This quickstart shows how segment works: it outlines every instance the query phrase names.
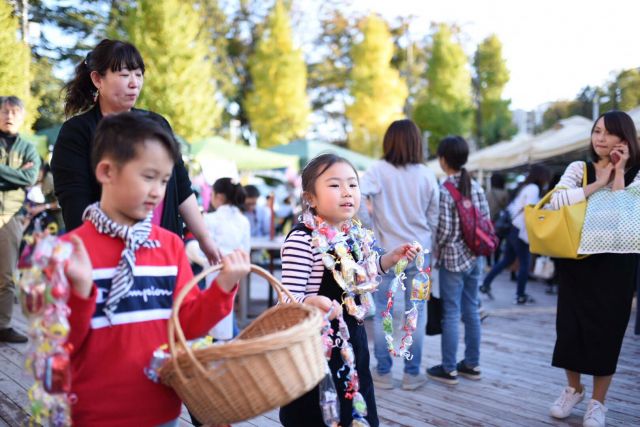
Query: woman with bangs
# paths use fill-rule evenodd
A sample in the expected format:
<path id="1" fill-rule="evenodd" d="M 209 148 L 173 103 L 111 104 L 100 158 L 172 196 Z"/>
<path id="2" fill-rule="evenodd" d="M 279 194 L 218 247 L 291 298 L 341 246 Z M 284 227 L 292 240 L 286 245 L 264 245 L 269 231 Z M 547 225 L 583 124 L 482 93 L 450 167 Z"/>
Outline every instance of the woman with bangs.
<path id="1" fill-rule="evenodd" d="M 630 316 L 638 262 L 638 255 L 634 253 L 597 253 L 582 259 L 556 259 L 556 266 L 559 280 L 556 327 L 557 338 L 553 355 L 552 365 L 565 370 L 567 385 L 550 408 L 551 416 L 562 419 L 570 416 L 573 408 L 585 397 L 585 387 L 580 380 L 582 375 L 593 375 L 593 389 L 583 419 L 583 427 L 599 427 L 605 425 L 605 398 L 616 370 L 623 340 Z M 620 191 L 630 186 L 640 185 L 640 147 L 634 122 L 628 114 L 620 111 L 611 111 L 602 115 L 595 121 L 591 131 L 591 143 L 589 149 L 592 161 L 586 163 L 587 185 L 583 189 L 582 182 L 585 171 L 585 162 L 575 161 L 568 166 L 556 187 L 560 190 L 553 194 L 551 202 L 555 209 L 588 200 L 592 194 L 602 189 Z"/>
<path id="2" fill-rule="evenodd" d="M 63 124 L 54 147 L 51 165 L 54 178 L 55 191 L 62 209 L 66 229 L 70 231 L 81 225 L 83 213 L 86 207 L 100 199 L 100 188 L 92 170 L 90 159 L 94 133 L 99 121 L 105 116 L 131 111 L 150 118 L 160 123 L 173 136 L 172 129 L 165 118 L 156 113 L 134 108 L 143 85 L 145 66 L 139 51 L 131 43 L 115 40 L 103 39 L 76 68 L 74 78 L 66 85 L 65 114 L 70 118 Z M 181 158 L 176 164 L 167 186 L 165 198 L 153 212 L 152 222 L 182 236 L 182 219 L 193 233 L 210 262 L 216 263 L 220 258 L 220 253 L 216 245 L 210 237 L 191 187 L 190 179 Z"/>

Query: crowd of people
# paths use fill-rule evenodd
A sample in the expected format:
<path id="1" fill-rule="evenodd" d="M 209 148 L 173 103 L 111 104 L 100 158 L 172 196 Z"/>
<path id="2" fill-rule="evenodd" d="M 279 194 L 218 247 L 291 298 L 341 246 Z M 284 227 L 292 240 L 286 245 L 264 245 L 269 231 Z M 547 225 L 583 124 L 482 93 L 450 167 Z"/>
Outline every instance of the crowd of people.
<path id="1" fill-rule="evenodd" d="M 26 106 L 15 96 L 0 97 L 0 280 L 0 342 L 23 343 L 29 339 L 11 327 L 15 288 L 13 277 L 19 261 L 24 230 L 59 232 L 74 248 L 66 272 L 73 289 L 70 297 L 73 391 L 78 399 L 71 412 L 76 425 L 177 426 L 181 400 L 172 390 L 147 380 L 141 373 L 155 348 L 166 342 L 166 324 L 174 296 L 202 267 L 220 263 L 223 268 L 191 291 L 181 308 L 180 319 L 188 339 L 211 332 L 217 340 L 229 340 L 239 332 L 231 310 L 239 281 L 249 273 L 251 238 L 274 236 L 272 213 L 257 201 L 262 196 L 254 185 L 243 186 L 229 177 L 215 181 L 209 206 L 200 207 L 168 121 L 157 113 L 134 108 L 144 82 L 145 62 L 132 43 L 103 39 L 76 68 L 74 77 L 66 86 L 65 111 L 70 117 L 63 125 L 54 148 L 50 170 L 43 164 L 34 147 L 19 136 Z M 333 242 L 341 235 L 351 254 L 361 253 L 371 276 L 381 276 L 374 298 L 377 307 L 384 307 L 397 274 L 393 268 L 403 257 L 410 262 L 404 273 L 409 284 L 420 271 L 412 262 L 423 249 L 427 264 L 437 270 L 442 309 L 441 363 L 422 370 L 423 333 L 413 334 L 412 357 L 404 360 L 403 390 L 417 390 L 428 378 L 457 385 L 459 376 L 481 380 L 481 350 L 480 293 L 493 298 L 492 281 L 517 260 L 517 284 L 513 303 L 524 306 L 536 302 L 526 292 L 531 256 L 523 207 L 537 203 L 553 178 L 549 168 L 533 164 L 523 182 L 509 195 L 504 178 L 496 174 L 487 193 L 465 168 L 470 145 L 460 135 L 441 139 L 436 154 L 446 177 L 440 182 L 424 162 L 422 136 L 417 126 L 408 119 L 392 122 L 382 141 L 383 155 L 361 176 L 347 159 L 328 153 L 312 159 L 302 172 L 301 217 L 294 220 L 282 246 L 282 283 L 297 300 L 327 312 L 335 331 L 346 323 L 361 395 L 368 411 L 361 414 L 345 396 L 345 382 L 338 380 L 344 357 L 336 347 L 328 360 L 341 403 L 340 425 L 350 425 L 354 418 L 365 418 L 370 426 L 379 425 L 374 395 L 394 387 L 391 372 L 393 362 L 381 309 L 373 315 L 375 369 L 371 373 L 367 334 L 357 311 L 366 297 L 347 293 L 345 283 L 360 282 L 335 266 L 346 259 Z M 567 385 L 550 409 L 552 417 L 566 418 L 587 393 L 580 376 L 593 375 L 593 388 L 584 419 L 585 427 L 605 425 L 605 398 L 616 368 L 638 278 L 638 254 L 603 253 L 576 260 L 554 259 L 558 285 L 557 338 L 551 364 L 566 371 Z M 623 112 L 612 111 L 596 119 L 591 134 L 591 161 L 571 163 L 560 177 L 550 207 L 555 209 L 583 201 L 602 188 L 621 190 L 640 182 L 640 148 L 632 119 Z M 465 237 L 457 197 L 461 196 L 495 226 L 500 242 L 485 271 L 485 259 L 470 247 Z M 283 426 L 324 425 L 318 387 L 279 410 Z M 428 311 L 424 301 L 411 301 L 411 285 L 403 292 L 407 312 L 417 307 L 416 330 L 424 330 Z M 166 290 L 143 300 L 127 296 L 132 289 L 150 288 Z M 357 217 L 373 229 L 380 255 L 366 239 Z M 464 358 L 457 361 L 460 318 L 464 325 Z M 348 296 L 354 304 L 342 306 Z"/>

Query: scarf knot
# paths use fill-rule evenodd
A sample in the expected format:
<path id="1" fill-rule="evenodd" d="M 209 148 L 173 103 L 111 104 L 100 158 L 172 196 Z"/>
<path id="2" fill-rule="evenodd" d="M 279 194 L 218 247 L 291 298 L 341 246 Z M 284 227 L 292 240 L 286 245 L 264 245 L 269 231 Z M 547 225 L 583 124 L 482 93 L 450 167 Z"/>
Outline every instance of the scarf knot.
<path id="1" fill-rule="evenodd" d="M 97 202 L 87 207 L 83 214 L 83 219 L 91 222 L 99 233 L 123 240 L 125 246 L 121 254 L 121 258 L 117 266 L 103 311 L 111 323 L 120 301 L 127 296 L 134 283 L 134 270 L 136 259 L 136 252 L 140 247 L 151 248 L 160 248 L 160 241 L 148 239 L 152 228 L 151 213 L 146 219 L 131 226 L 119 224 L 109 218 Z"/>

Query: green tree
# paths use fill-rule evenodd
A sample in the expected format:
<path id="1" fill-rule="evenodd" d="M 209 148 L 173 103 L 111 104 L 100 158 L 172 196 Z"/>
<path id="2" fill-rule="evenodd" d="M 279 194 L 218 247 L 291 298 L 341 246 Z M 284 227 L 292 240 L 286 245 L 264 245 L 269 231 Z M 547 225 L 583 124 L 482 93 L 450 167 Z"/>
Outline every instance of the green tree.
<path id="1" fill-rule="evenodd" d="M 293 46 L 290 21 L 287 11 L 281 0 L 277 0 L 267 21 L 263 36 L 257 45 L 255 53 L 249 58 L 249 68 L 253 85 L 245 100 L 245 105 L 251 126 L 257 135 L 258 144 L 265 148 L 289 142 L 293 139 L 304 135 L 307 129 L 310 109 L 306 91 L 307 72 L 302 52 Z"/>
<path id="2" fill-rule="evenodd" d="M 23 129 L 30 129 L 37 118 L 37 111 L 38 105 L 37 99 L 31 96 L 30 84 L 32 76 L 31 63 L 31 56 L 29 46 L 19 38 L 19 23 L 14 13 L 13 7 L 7 1 L 0 1 L 0 28 L 4 29 L 0 33 L 0 96 L 14 95 L 20 98 L 25 104 L 27 112 Z"/>
<path id="3" fill-rule="evenodd" d="M 630 110 L 640 105 L 640 69 L 635 68 L 622 71 L 617 76 L 614 83 L 616 89 L 614 89 L 617 101 L 617 108 L 624 111 Z"/>
<path id="4" fill-rule="evenodd" d="M 379 156 L 382 150 L 382 139 L 387 128 L 391 122 L 403 116 L 403 108 L 408 95 L 408 89 L 398 70 L 390 64 L 394 53 L 394 44 L 387 25 L 383 19 L 376 15 L 372 14 L 361 23 L 362 40 L 353 46 L 351 53 L 353 65 L 350 75 L 349 89 L 354 102 L 346 107 L 346 115 L 350 122 L 349 145 L 353 150 L 373 156 Z"/>
<path id="5" fill-rule="evenodd" d="M 454 29 L 444 24 L 439 24 L 432 40 L 431 53 L 426 74 L 428 82 L 428 87 L 417 103 L 414 114 L 414 119 L 419 126 L 430 133 L 429 140 L 430 151 L 434 152 L 440 139 L 450 134 L 468 135 L 471 127 L 472 110 L 471 89 L 471 76 L 469 71 L 467 58 L 460 44 L 454 40 Z"/>
<path id="6" fill-rule="evenodd" d="M 312 111 L 320 118 L 321 126 L 326 127 L 327 123 L 334 123 L 346 141 L 348 123 L 344 113 L 344 100 L 348 94 L 347 82 L 352 67 L 351 48 L 353 40 L 357 33 L 357 23 L 358 17 L 348 14 L 342 6 L 343 1 L 330 0 L 322 4 L 319 17 L 320 32 L 314 41 L 314 53 L 308 66 L 309 79 L 308 83 L 311 99 Z"/>
<path id="7" fill-rule="evenodd" d="M 65 119 L 63 109 L 62 89 L 64 82 L 54 75 L 51 60 L 45 57 L 32 60 L 33 75 L 38 77 L 31 81 L 31 90 L 33 94 L 40 102 L 38 109 L 38 118 L 33 126 L 36 131 L 54 126 L 63 123 Z"/>
<path id="8" fill-rule="evenodd" d="M 474 56 L 475 77 L 473 80 L 474 98 L 476 110 L 476 117 L 474 133 L 480 147 L 511 138 L 518 130 L 512 122 L 512 116 L 509 110 L 510 100 L 502 100 L 503 89 L 509 80 L 509 72 L 502 54 L 502 44 L 496 35 L 490 35 L 478 47 Z"/>
<path id="9" fill-rule="evenodd" d="M 216 88 L 212 70 L 213 62 L 210 57 L 210 52 L 202 36 L 202 18 L 191 1 L 171 0 L 160 1 L 150 0 L 139 0 L 136 5 L 126 9 L 123 16 L 114 13 L 114 28 L 120 28 L 127 34 L 128 38 L 140 51 L 144 59 L 146 68 L 144 85 L 138 105 L 163 115 L 168 119 L 176 133 L 189 141 L 209 135 L 220 122 L 221 109 L 216 98 Z"/>

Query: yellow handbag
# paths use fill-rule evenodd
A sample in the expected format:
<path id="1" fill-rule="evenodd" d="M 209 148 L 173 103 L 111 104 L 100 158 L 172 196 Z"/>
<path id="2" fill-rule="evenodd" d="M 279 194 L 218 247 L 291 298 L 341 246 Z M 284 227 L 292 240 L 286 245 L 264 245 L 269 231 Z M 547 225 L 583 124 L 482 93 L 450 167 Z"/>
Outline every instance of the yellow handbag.
<path id="1" fill-rule="evenodd" d="M 551 257 L 577 259 L 585 257 L 577 254 L 580 243 L 580 239 L 586 211 L 587 204 L 586 200 L 576 204 L 564 206 L 557 210 L 541 209 L 544 205 L 550 202 L 553 193 L 560 189 L 555 188 L 549 192 L 535 205 L 526 206 L 524 210 L 526 228 L 529 238 L 530 252 L 532 253 Z M 584 189 L 587 184 L 587 167 L 585 162 L 582 185 Z"/>

